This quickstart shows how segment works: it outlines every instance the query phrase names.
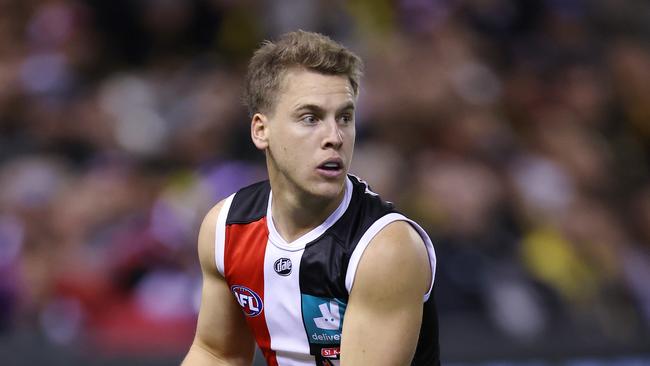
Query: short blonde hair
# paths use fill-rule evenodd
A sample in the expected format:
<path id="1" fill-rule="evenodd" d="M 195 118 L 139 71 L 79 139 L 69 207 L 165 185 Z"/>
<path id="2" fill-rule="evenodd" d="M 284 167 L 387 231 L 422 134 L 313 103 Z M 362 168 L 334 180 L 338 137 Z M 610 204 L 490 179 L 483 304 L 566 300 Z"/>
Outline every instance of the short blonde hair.
<path id="1" fill-rule="evenodd" d="M 260 112 L 269 113 L 273 111 L 282 78 L 288 69 L 296 67 L 301 67 L 328 75 L 338 75 L 347 76 L 355 96 L 358 96 L 360 79 L 362 74 L 362 61 L 358 56 L 340 44 L 321 34 L 299 30 L 294 32 L 286 33 L 275 42 L 265 41 L 262 45 L 254 54 L 249 63 L 247 73 L 243 99 L 250 115 Z"/>

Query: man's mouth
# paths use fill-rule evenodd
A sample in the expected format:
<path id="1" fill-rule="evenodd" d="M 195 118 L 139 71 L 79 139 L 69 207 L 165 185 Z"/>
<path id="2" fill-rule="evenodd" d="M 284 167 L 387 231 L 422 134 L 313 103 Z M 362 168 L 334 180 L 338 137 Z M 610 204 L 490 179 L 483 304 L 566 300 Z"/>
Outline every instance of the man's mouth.
<path id="1" fill-rule="evenodd" d="M 324 162 L 317 167 L 319 174 L 327 178 L 336 178 L 340 176 L 343 172 L 344 168 L 343 162 L 339 159 L 331 159 Z"/>
<path id="2" fill-rule="evenodd" d="M 342 168 L 342 164 L 338 162 L 327 162 L 325 163 L 320 165 L 319 168 L 320 169 L 331 171 L 337 171 L 341 169 Z"/>

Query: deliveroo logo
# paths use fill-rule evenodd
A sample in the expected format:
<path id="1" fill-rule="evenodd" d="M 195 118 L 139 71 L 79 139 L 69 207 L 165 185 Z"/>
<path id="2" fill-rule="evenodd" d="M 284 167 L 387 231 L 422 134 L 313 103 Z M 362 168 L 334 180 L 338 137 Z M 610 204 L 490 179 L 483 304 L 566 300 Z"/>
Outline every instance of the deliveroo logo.
<path id="1" fill-rule="evenodd" d="M 317 327 L 324 330 L 339 330 L 341 322 L 341 316 L 339 310 L 339 305 L 334 301 L 330 301 L 328 307 L 328 304 L 320 304 L 319 307 L 322 316 L 314 319 L 314 321 Z"/>
<path id="2" fill-rule="evenodd" d="M 303 321 L 311 344 L 340 344 L 341 338 L 341 333 L 346 305 L 347 304 L 338 299 L 316 297 L 310 295 L 302 294 L 302 309 Z"/>

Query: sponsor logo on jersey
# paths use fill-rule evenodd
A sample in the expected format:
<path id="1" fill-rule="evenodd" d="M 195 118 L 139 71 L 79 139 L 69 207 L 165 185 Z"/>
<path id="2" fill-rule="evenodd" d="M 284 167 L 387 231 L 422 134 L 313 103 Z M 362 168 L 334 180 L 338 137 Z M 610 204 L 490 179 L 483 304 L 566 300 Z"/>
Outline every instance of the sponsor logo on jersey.
<path id="1" fill-rule="evenodd" d="M 318 333 L 315 332 L 311 334 L 311 339 L 316 343 L 339 343 L 341 340 L 341 335 L 339 334 L 334 334 L 332 335 L 324 332 Z"/>
<path id="2" fill-rule="evenodd" d="M 321 356 L 328 358 L 337 358 L 340 354 L 340 348 L 338 347 L 333 347 L 331 348 L 322 348 L 321 351 Z"/>
<path id="3" fill-rule="evenodd" d="M 292 263 L 290 259 L 286 258 L 281 258 L 277 260 L 276 260 L 274 264 L 274 269 L 276 273 L 283 276 L 287 276 L 291 273 L 292 269 Z"/>
<path id="4" fill-rule="evenodd" d="M 339 330 L 341 323 L 341 316 L 339 310 L 339 305 L 334 301 L 330 301 L 329 305 L 325 303 L 319 305 L 319 309 L 322 316 L 313 319 L 316 325 L 319 329 L 330 330 Z"/>
<path id="5" fill-rule="evenodd" d="M 341 340 L 341 334 L 346 303 L 338 299 L 316 297 L 310 295 L 302 294 L 302 309 L 303 321 L 308 334 L 310 344 L 340 345 Z"/>
<path id="6" fill-rule="evenodd" d="M 243 311 L 246 316 L 253 317 L 257 316 L 261 313 L 263 308 L 263 304 L 262 300 L 260 296 L 250 289 L 244 286 L 235 285 L 231 287 L 231 291 L 232 291 L 237 301 L 241 306 Z"/>

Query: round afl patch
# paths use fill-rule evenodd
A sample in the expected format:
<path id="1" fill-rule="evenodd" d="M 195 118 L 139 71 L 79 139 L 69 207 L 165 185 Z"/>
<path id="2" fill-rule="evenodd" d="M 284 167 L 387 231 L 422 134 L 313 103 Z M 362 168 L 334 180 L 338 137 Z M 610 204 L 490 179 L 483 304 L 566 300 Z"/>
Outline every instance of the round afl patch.
<path id="1" fill-rule="evenodd" d="M 241 286 L 235 285 L 230 288 L 241 307 L 243 311 L 246 316 L 253 317 L 258 316 L 262 312 L 263 308 L 263 303 L 261 297 L 253 291 L 245 286 Z"/>

